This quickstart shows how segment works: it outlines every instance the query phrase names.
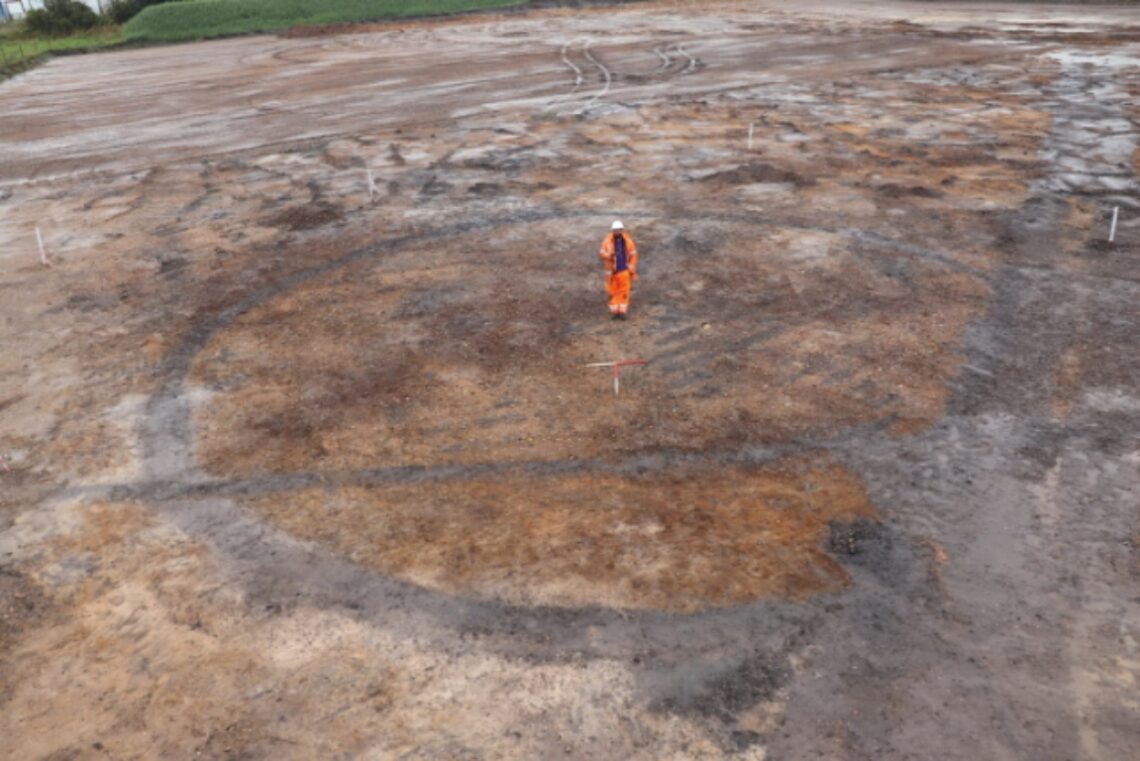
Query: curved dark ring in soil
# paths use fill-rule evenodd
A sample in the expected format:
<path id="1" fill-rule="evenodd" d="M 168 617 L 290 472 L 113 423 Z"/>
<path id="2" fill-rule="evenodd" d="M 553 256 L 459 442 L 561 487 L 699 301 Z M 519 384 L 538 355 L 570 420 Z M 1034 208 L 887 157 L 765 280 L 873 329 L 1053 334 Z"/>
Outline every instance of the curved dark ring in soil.
<path id="1" fill-rule="evenodd" d="M 275 611 L 297 603 L 350 611 L 363 620 L 436 631 L 442 622 L 461 636 L 505 635 L 511 640 L 508 655 L 563 659 L 567 652 L 607 656 L 641 651 L 645 647 L 681 648 L 696 641 L 746 641 L 748 637 L 794 621 L 809 628 L 821 602 L 792 603 L 767 600 L 685 614 L 647 610 L 623 611 L 600 607 L 519 606 L 493 600 L 471 599 L 423 587 L 359 565 L 331 551 L 315 548 L 254 517 L 228 498 L 323 485 L 465 479 L 508 472 L 651 472 L 678 462 L 759 463 L 805 449 L 822 450 L 884 434 L 890 420 L 838 429 L 826 438 L 703 453 L 668 451 L 633 456 L 623 463 L 571 460 L 536 463 L 489 463 L 475 466 L 399 467 L 328 473 L 306 472 L 240 480 L 210 480 L 193 463 L 191 409 L 182 392 L 194 359 L 215 334 L 231 325 L 241 314 L 306 282 L 349 265 L 411 244 L 510 226 L 561 219 L 600 217 L 602 211 L 535 208 L 507 216 L 466 221 L 425 232 L 394 237 L 307 269 L 259 289 L 193 325 L 161 361 L 159 385 L 146 402 L 140 434 L 144 481 L 101 490 L 110 497 L 150 500 L 187 533 L 207 540 L 243 582 L 247 600 Z M 947 255 L 867 231 L 770 222 L 751 215 L 672 214 L 616 210 L 603 213 L 636 219 L 769 225 L 830 232 L 936 262 L 985 279 L 986 274 L 954 261 Z"/>

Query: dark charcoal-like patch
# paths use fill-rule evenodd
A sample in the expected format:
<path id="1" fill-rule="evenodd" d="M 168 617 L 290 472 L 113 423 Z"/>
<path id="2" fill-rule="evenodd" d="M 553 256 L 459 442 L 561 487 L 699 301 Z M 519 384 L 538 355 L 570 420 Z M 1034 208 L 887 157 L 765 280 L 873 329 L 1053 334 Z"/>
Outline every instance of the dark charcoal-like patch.
<path id="1" fill-rule="evenodd" d="M 451 184 L 440 180 L 435 175 L 431 175 L 427 180 L 420 188 L 420 194 L 424 196 L 438 196 L 446 193 L 452 188 Z"/>
<path id="2" fill-rule="evenodd" d="M 159 273 L 165 276 L 169 279 L 174 279 L 180 276 L 183 270 L 189 263 L 187 259 L 180 257 L 170 257 L 166 258 L 161 258 L 159 264 Z"/>
<path id="3" fill-rule="evenodd" d="M 65 309 L 82 313 L 87 313 L 95 311 L 104 311 L 113 309 L 119 304 L 121 300 L 118 294 L 88 292 L 75 294 L 69 297 L 65 303 L 47 310 L 47 314 L 53 314 Z"/>
<path id="4" fill-rule="evenodd" d="M 283 228 L 293 231 L 309 230 L 327 225 L 342 219 L 343 215 L 339 208 L 325 203 L 316 203 L 287 208 L 261 221 L 261 225 Z"/>
<path id="5" fill-rule="evenodd" d="M 881 523 L 863 519 L 859 519 L 852 522 L 834 522 L 830 524 L 829 550 L 836 555 L 856 556 L 880 548 L 890 543 Z"/>
<path id="6" fill-rule="evenodd" d="M 737 167 L 733 169 L 715 173 L 702 178 L 701 182 L 725 185 L 737 185 L 759 183 L 792 183 L 799 187 L 814 184 L 814 179 L 805 178 L 794 172 L 777 168 L 767 163 L 761 162 L 752 162 Z"/>
<path id="7" fill-rule="evenodd" d="M 923 186 L 904 186 L 892 183 L 888 183 L 875 187 L 881 194 L 889 198 L 919 197 L 926 198 L 940 198 L 945 194 L 941 191 Z"/>
<path id="8" fill-rule="evenodd" d="M 1119 249 L 1121 243 L 1117 242 L 1110 243 L 1107 238 L 1094 238 L 1089 241 L 1086 247 L 1086 251 L 1091 254 L 1104 254 Z"/>
<path id="9" fill-rule="evenodd" d="M 0 565 L 0 654 L 9 653 L 12 645 L 27 631 L 43 623 L 46 618 L 55 612 L 55 607 L 40 587 L 23 574 L 12 567 Z M 0 704 L 5 691 L 0 687 Z"/>
<path id="10" fill-rule="evenodd" d="M 929 552 L 922 543 L 900 533 L 890 525 L 864 519 L 849 522 L 834 521 L 830 525 L 830 535 L 827 547 L 833 555 L 855 577 L 854 584 L 877 583 L 895 589 L 904 589 L 916 594 L 925 593 L 931 581 L 927 572 Z"/>
<path id="11" fill-rule="evenodd" d="M 525 168 L 534 162 L 522 155 L 526 149 L 520 148 L 511 148 L 492 152 L 487 155 L 478 158 L 474 158 L 464 161 L 459 164 L 462 168 L 484 170 L 499 172 L 515 172 Z"/>
<path id="12" fill-rule="evenodd" d="M 758 733 L 751 731 L 739 730 L 735 730 L 730 733 L 730 739 L 737 750 L 742 751 L 752 746 L 757 744 L 762 740 L 762 736 Z"/>
<path id="13" fill-rule="evenodd" d="M 492 196 L 501 194 L 503 190 L 502 184 L 494 183 L 480 182 L 472 185 L 468 188 L 468 193 L 483 196 Z"/>
<path id="14" fill-rule="evenodd" d="M 726 723 L 731 723 L 736 715 L 764 700 L 770 699 L 789 678 L 788 668 L 767 654 L 756 654 L 737 665 L 723 671 L 695 686 L 685 685 L 676 693 L 653 702 L 654 710 L 678 714 L 692 714 L 717 718 Z"/>

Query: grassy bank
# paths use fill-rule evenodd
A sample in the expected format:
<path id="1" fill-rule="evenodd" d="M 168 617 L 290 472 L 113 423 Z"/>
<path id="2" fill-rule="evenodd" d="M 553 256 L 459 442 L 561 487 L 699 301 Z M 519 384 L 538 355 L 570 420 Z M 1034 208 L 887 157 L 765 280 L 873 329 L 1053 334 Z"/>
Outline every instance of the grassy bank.
<path id="1" fill-rule="evenodd" d="M 320 3 L 309 0 L 185 0 L 181 2 L 151 6 L 122 27 L 112 25 L 100 26 L 88 32 L 62 37 L 37 37 L 28 34 L 20 22 L 0 26 L 0 80 L 31 68 L 53 53 L 86 52 L 127 43 L 156 43 L 184 41 L 258 32 L 272 32 L 299 25 L 363 21 L 414 16 L 427 16 L 520 5 L 528 0 L 326 0 Z"/>
<path id="2" fill-rule="evenodd" d="M 102 48 L 121 43 L 123 38 L 119 27 L 101 27 L 82 34 L 56 38 L 32 37 L 21 34 L 21 28 L 13 23 L 10 30 L 0 31 L 0 78 L 22 71 L 49 53 L 66 52 L 80 52 Z"/>
<path id="3" fill-rule="evenodd" d="M 318 3 L 311 0 L 187 0 L 149 7 L 123 27 L 124 38 L 132 42 L 164 42 L 199 39 L 238 34 L 276 31 L 297 25 L 365 21 L 392 18 L 435 15 L 524 4 L 525 0 L 327 0 Z"/>

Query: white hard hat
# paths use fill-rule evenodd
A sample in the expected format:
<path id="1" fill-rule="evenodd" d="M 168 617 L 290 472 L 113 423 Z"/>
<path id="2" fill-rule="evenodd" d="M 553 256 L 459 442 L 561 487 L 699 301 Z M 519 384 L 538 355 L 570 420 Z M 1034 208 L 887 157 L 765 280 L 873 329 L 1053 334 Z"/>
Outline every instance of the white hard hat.
<path id="1" fill-rule="evenodd" d="M 624 229 L 624 225 L 619 219 L 613 222 L 611 229 L 614 230 L 620 230 Z"/>

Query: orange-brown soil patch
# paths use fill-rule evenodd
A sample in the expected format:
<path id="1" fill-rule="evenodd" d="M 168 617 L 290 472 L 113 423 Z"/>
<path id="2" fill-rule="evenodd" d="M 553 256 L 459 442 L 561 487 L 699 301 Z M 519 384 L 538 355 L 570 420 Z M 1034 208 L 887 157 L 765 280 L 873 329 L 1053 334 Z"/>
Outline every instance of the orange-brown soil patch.
<path id="1" fill-rule="evenodd" d="M 730 468 L 715 472 L 637 476 L 585 475 L 546 478 L 517 475 L 468 482 L 308 490 L 256 500 L 254 510 L 295 535 L 331 547 L 354 560 L 420 584 L 459 595 L 499 599 L 512 603 L 670 610 L 684 612 L 748 602 L 762 597 L 800 599 L 815 593 L 838 590 L 847 583 L 847 574 L 823 549 L 832 522 L 877 517 L 857 476 L 831 461 L 789 458 L 762 469 Z"/>
<path id="2" fill-rule="evenodd" d="M 641 239 L 650 273 L 634 291 L 634 321 L 614 324 L 605 319 L 599 278 L 587 252 L 578 278 L 562 283 L 541 263 L 503 279 L 499 274 L 529 255 L 516 235 L 472 235 L 438 245 L 414 247 L 374 265 L 362 264 L 289 292 L 246 314 L 205 347 L 192 379 L 213 394 L 197 410 L 198 457 L 210 472 L 230 476 L 310 470 L 345 470 L 413 464 L 468 463 L 614 456 L 661 448 L 702 451 L 830 433 L 849 425 L 882 420 L 901 432 L 919 429 L 939 417 L 946 395 L 945 380 L 959 364 L 959 337 L 967 321 L 985 307 L 988 290 L 980 280 L 919 261 L 866 262 L 841 236 L 805 231 L 721 226 L 704 244 L 655 240 L 660 224 L 646 223 Z M 624 357 L 644 357 L 650 365 L 625 371 L 625 393 L 615 400 L 607 372 L 583 365 Z M 557 223 L 529 226 L 524 235 L 548 240 L 563 237 Z M 716 265 L 691 268 L 686 246 Z"/>

